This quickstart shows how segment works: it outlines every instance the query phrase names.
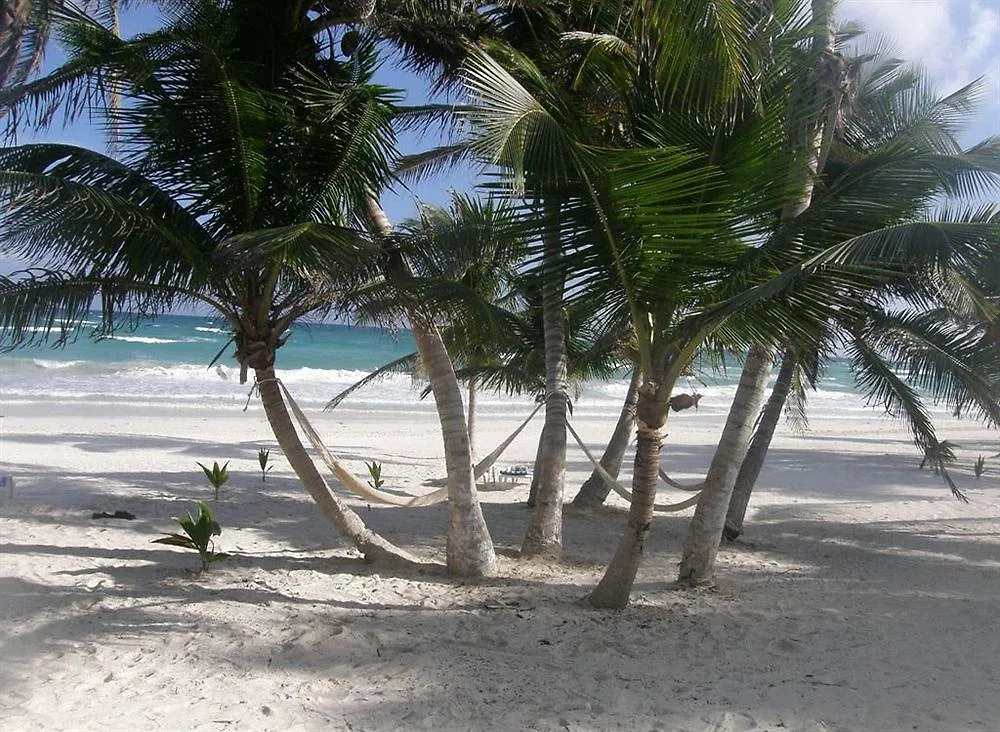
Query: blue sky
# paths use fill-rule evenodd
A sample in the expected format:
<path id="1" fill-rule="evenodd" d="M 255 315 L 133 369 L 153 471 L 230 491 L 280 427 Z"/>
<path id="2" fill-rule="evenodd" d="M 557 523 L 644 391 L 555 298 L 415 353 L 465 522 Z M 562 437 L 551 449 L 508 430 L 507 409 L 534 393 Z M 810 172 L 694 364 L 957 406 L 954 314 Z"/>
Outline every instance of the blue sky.
<path id="1" fill-rule="evenodd" d="M 949 93 L 979 77 L 986 77 L 982 108 L 962 137 L 963 144 L 971 144 L 989 136 L 1000 135 L 1000 0 L 841 0 L 838 12 L 839 21 L 858 20 L 872 33 L 881 35 L 892 41 L 899 57 L 921 64 L 931 76 L 939 93 Z M 429 203 L 445 203 L 450 189 L 470 189 L 473 176 L 467 171 L 459 171 L 409 190 L 402 188 L 386 198 L 383 205 L 395 223 L 415 212 L 414 197 Z M 426 100 L 426 83 L 386 62 L 379 80 L 383 84 L 408 91 L 407 103 L 416 104 Z M 83 121 L 71 127 L 54 129 L 44 135 L 44 139 L 75 143 L 100 149 L 103 144 L 99 136 Z M 155 24 L 155 17 L 148 7 L 139 7 L 122 18 L 122 35 L 129 36 Z M 412 151 L 434 144 L 434 139 L 419 141 L 409 138 L 400 142 Z M 0 258 L 0 271 L 11 271 L 13 263 Z M 47 67 L 58 61 L 58 50 L 49 53 Z M 32 141 L 32 135 L 23 135 L 21 141 Z"/>

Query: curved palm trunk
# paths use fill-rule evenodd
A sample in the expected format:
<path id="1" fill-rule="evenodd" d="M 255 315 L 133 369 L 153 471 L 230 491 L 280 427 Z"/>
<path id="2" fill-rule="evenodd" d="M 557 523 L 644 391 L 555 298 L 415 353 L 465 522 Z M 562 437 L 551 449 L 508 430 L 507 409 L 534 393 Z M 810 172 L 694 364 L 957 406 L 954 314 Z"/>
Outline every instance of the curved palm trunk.
<path id="1" fill-rule="evenodd" d="M 680 566 L 679 581 L 698 584 L 711 580 L 728 506 L 738 472 L 747 448 L 748 439 L 761 403 L 766 382 L 771 366 L 771 354 L 761 346 L 753 346 L 748 354 L 734 400 L 725 425 L 720 442 L 708 471 L 704 487 L 688 532 Z"/>
<path id="2" fill-rule="evenodd" d="M 396 547 L 367 527 L 357 514 L 332 492 L 310 457 L 298 436 L 277 383 L 273 366 L 255 369 L 262 407 L 278 443 L 293 470 L 326 517 L 342 536 L 349 538 L 368 561 L 383 564 L 420 564 L 419 560 Z"/>
<path id="3" fill-rule="evenodd" d="M 812 0 L 811 7 L 814 21 L 822 21 L 812 39 L 812 51 L 814 55 L 816 82 L 812 99 L 808 101 L 818 113 L 818 118 L 808 121 L 794 141 L 803 146 L 806 153 L 803 166 L 797 171 L 798 179 L 792 182 L 799 194 L 782 209 L 780 219 L 785 222 L 796 218 L 810 207 L 817 178 L 823 172 L 845 98 L 845 65 L 835 52 L 835 11 L 837 0 Z M 727 509 L 727 524 L 732 523 L 732 527 L 726 531 L 727 536 L 735 531 L 731 539 L 739 535 L 750 494 L 758 476 L 787 393 L 787 388 L 776 404 L 775 413 L 768 418 L 772 420 L 769 434 L 765 437 L 761 432 L 752 460 L 756 465 L 749 464 L 735 505 Z M 768 403 L 769 408 L 779 388 L 777 383 Z M 763 414 L 760 427 L 763 428 L 765 416 Z M 788 374 L 788 386 L 792 382 Z M 751 458 L 744 456 L 744 462 Z"/>
<path id="4" fill-rule="evenodd" d="M 544 556 L 558 559 L 562 553 L 562 513 L 566 460 L 568 367 L 563 312 L 563 278 L 561 266 L 561 247 L 557 230 L 547 232 L 544 237 L 543 287 L 542 298 L 546 369 L 545 422 L 540 439 L 541 461 L 541 475 L 532 513 L 521 548 L 524 556 Z M 547 204 L 548 213 L 558 213 L 558 203 Z"/>
<path id="5" fill-rule="evenodd" d="M 496 559 L 493 543 L 483 516 L 475 484 L 474 466 L 460 388 L 450 357 L 436 328 L 422 322 L 417 312 L 410 315 L 414 336 L 421 354 L 421 359 L 432 388 L 444 440 L 449 504 L 449 521 L 446 536 L 447 569 L 453 574 L 465 577 L 486 577 L 495 573 Z"/>
<path id="6" fill-rule="evenodd" d="M 449 520 L 446 536 L 447 567 L 450 573 L 466 577 L 485 577 L 496 573 L 496 559 L 494 546 L 483 516 L 477 493 L 468 429 L 463 406 L 461 390 L 451 359 L 435 325 L 427 321 L 414 304 L 409 304 L 407 312 L 423 365 L 433 393 L 441 427 L 445 453 L 449 502 Z M 372 196 L 367 196 L 365 203 L 369 222 L 377 236 L 385 237 L 391 234 L 391 226 L 382 208 Z M 392 278 L 403 280 L 413 277 L 407 264 L 401 257 L 395 257 L 387 266 L 387 274 Z"/>
<path id="7" fill-rule="evenodd" d="M 641 375 L 637 368 L 632 375 L 627 395 L 618 421 L 606 449 L 599 462 L 606 472 L 617 479 L 623 462 L 625 453 L 631 440 L 632 428 L 635 422 L 636 408 Z M 593 506 L 602 504 L 607 498 L 611 488 L 596 469 L 595 469 L 582 486 L 573 501 L 574 505 Z"/>
<path id="8" fill-rule="evenodd" d="M 786 351 L 778 376 L 762 413 L 737 477 L 725 519 L 723 534 L 726 539 L 734 540 L 742 534 L 744 520 L 750 497 L 766 458 L 767 453 L 791 387 L 798 362 L 790 351 Z"/>
<path id="9" fill-rule="evenodd" d="M 659 461 L 662 442 L 662 428 L 667 419 L 668 407 L 657 399 L 657 389 L 654 383 L 648 382 L 640 388 L 637 403 L 637 416 L 638 434 L 632 485 L 632 498 L 625 528 L 616 551 L 601 580 L 587 598 L 587 602 L 595 607 L 621 609 L 627 605 L 650 531 L 659 477 Z"/>

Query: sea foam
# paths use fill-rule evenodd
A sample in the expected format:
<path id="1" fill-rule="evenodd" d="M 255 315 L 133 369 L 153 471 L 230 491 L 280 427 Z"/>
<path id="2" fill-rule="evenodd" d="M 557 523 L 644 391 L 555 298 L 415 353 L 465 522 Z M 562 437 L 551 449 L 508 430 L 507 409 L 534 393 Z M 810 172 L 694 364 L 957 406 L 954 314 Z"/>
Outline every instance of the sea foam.
<path id="1" fill-rule="evenodd" d="M 253 384 L 239 384 L 239 365 L 233 360 L 226 327 L 216 318 L 170 315 L 96 343 L 83 337 L 40 358 L 27 349 L 0 356 L 0 396 L 8 401 L 78 401 L 97 404 L 154 404 L 162 406 L 243 409 Z M 412 339 L 405 331 L 392 335 L 382 330 L 324 324 L 299 329 L 277 355 L 276 373 L 303 407 L 314 411 L 378 367 L 414 350 Z M 351 394 L 337 409 L 407 413 L 433 412 L 434 398 L 421 396 L 428 383 L 407 373 L 392 373 Z M 832 362 L 818 390 L 807 392 L 808 414 L 827 418 L 870 416 L 880 413 L 854 391 L 854 381 L 846 362 Z M 699 369 L 695 377 L 678 382 L 674 393 L 697 391 L 702 397 L 698 408 L 670 415 L 672 420 L 724 415 L 729 409 L 739 376 L 739 365 L 734 363 L 724 374 Z M 627 373 L 617 379 L 580 384 L 574 406 L 574 415 L 617 418 L 628 389 Z M 485 414 L 521 416 L 534 407 L 533 397 L 499 395 L 486 392 L 478 394 L 479 409 Z M 100 319 L 91 315 L 85 325 L 96 325 Z M 221 360 L 211 363 L 221 353 Z"/>

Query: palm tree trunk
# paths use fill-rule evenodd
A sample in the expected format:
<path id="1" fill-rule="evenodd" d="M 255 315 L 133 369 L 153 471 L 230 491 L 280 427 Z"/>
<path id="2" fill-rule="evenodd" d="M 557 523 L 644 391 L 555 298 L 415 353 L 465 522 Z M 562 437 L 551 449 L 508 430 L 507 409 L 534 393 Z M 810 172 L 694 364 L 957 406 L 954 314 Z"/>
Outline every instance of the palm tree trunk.
<path id="1" fill-rule="evenodd" d="M 769 447 L 789 393 L 798 363 L 791 351 L 786 351 L 778 376 L 762 413 L 737 477 L 727 512 L 723 533 L 725 538 L 732 541 L 741 536 L 746 512 L 751 495 L 765 460 Z"/>
<path id="2" fill-rule="evenodd" d="M 812 0 L 811 6 L 813 22 L 823 21 L 823 26 L 817 26 L 811 45 L 815 65 L 812 70 L 813 85 L 811 98 L 807 98 L 807 111 L 815 111 L 817 117 L 808 120 L 797 134 L 793 133 L 792 143 L 800 146 L 805 152 L 804 164 L 796 171 L 797 179 L 793 183 L 797 196 L 782 209 L 780 219 L 784 221 L 795 218 L 809 208 L 816 182 L 823 169 L 833 139 L 837 121 L 844 100 L 843 77 L 844 66 L 842 60 L 835 53 L 835 8 L 838 0 Z"/>
<path id="3" fill-rule="evenodd" d="M 444 444 L 449 502 L 449 521 L 446 536 L 447 567 L 450 573 L 464 577 L 486 577 L 495 574 L 496 560 L 494 546 L 483 516 L 477 493 L 471 449 L 460 388 L 450 357 L 436 328 L 423 322 L 418 312 L 412 311 L 410 315 L 411 325 L 425 371 L 431 385 L 442 430 Z"/>
<path id="4" fill-rule="evenodd" d="M 705 583 L 711 579 L 725 519 L 736 477 L 745 454 L 754 419 L 758 413 L 771 364 L 770 352 L 756 344 L 749 351 L 733 403 L 728 416 L 719 444 L 708 471 L 704 487 L 688 532 L 680 566 L 679 581 L 695 584 Z"/>
<path id="5" fill-rule="evenodd" d="M 543 283 L 542 298 L 546 371 L 545 420 L 540 440 L 542 453 L 540 482 L 533 509 L 520 552 L 525 556 L 543 556 L 557 560 L 562 555 L 562 512 L 566 462 L 568 366 L 563 311 L 563 292 L 564 286 L 561 262 L 561 244 L 556 226 L 551 228 L 544 236 Z M 551 218 L 558 215 L 558 202 L 547 202 L 546 209 Z"/>
<path id="6" fill-rule="evenodd" d="M 431 386 L 441 426 L 444 445 L 449 503 L 449 520 L 446 535 L 447 568 L 451 574 L 466 577 L 484 577 L 494 575 L 496 568 L 496 557 L 493 543 L 483 516 L 477 493 L 468 427 L 465 418 L 461 390 L 452 362 L 436 326 L 421 313 L 414 303 L 408 303 L 407 312 L 425 371 Z M 391 226 L 385 213 L 373 196 L 367 196 L 365 202 L 368 221 L 376 236 L 384 238 L 391 234 Z M 401 256 L 394 256 L 386 267 L 389 279 L 404 280 L 413 278 L 409 266 Z"/>
<path id="7" fill-rule="evenodd" d="M 639 390 L 637 402 L 637 416 L 638 434 L 632 485 L 632 498 L 625 528 L 615 553 L 598 585 L 592 591 L 586 601 L 595 607 L 621 609 L 627 605 L 650 531 L 659 477 L 659 462 L 662 439 L 662 427 L 666 423 L 668 408 L 665 401 L 657 400 L 657 386 L 647 381 Z"/>
<path id="8" fill-rule="evenodd" d="M 532 479 L 526 504 L 530 509 L 535 506 L 541 481 L 542 469 L 542 463 L 544 455 L 543 448 L 543 442 L 539 440 L 533 465 Z"/>
<path id="9" fill-rule="evenodd" d="M 473 457 L 473 462 L 475 462 L 476 447 L 475 442 L 476 411 L 477 409 L 477 381 L 475 376 L 470 376 L 468 384 L 468 404 L 467 427 L 468 435 L 470 446 L 470 452 Z"/>
<path id="10" fill-rule="evenodd" d="M 641 374 L 637 368 L 632 375 L 627 395 L 618 421 L 606 449 L 599 462 L 606 472 L 617 478 L 620 472 L 626 450 L 631 441 L 632 429 L 635 422 L 636 408 Z M 582 486 L 573 501 L 574 505 L 595 506 L 602 504 L 607 498 L 611 489 L 596 468 Z"/>
<path id="11" fill-rule="evenodd" d="M 341 535 L 351 540 L 367 561 L 389 565 L 420 565 L 418 560 L 396 547 L 367 527 L 357 514 L 332 492 L 304 447 L 292 422 L 275 376 L 273 366 L 255 369 L 263 409 L 277 441 L 290 465 L 324 515 L 334 526 Z"/>
<path id="12" fill-rule="evenodd" d="M 846 94 L 845 76 L 846 66 L 835 51 L 835 11 L 837 0 L 812 0 L 811 8 L 814 21 L 822 21 L 812 38 L 811 48 L 814 58 L 812 97 L 807 103 L 817 114 L 817 118 L 807 121 L 798 135 L 793 135 L 792 143 L 801 145 L 806 153 L 803 166 L 797 171 L 798 179 L 793 182 L 799 195 L 782 209 L 780 216 L 782 222 L 790 221 L 805 212 L 811 205 L 816 180 L 822 173 L 827 159 Z M 786 366 L 791 370 L 787 375 L 787 383 L 783 388 L 780 376 L 767 406 L 773 408 L 773 414 L 762 415 L 760 427 L 754 441 L 757 445 L 752 458 L 745 454 L 746 470 L 740 468 L 741 486 L 736 498 L 730 497 L 731 506 L 727 507 L 725 534 L 732 539 L 739 535 L 751 492 L 758 476 L 791 383 L 794 367 L 786 358 L 781 374 L 785 373 Z M 764 435 L 765 418 L 770 420 L 769 431 Z"/>
<path id="13" fill-rule="evenodd" d="M 807 121 L 797 135 L 793 134 L 791 143 L 801 145 L 805 152 L 804 162 L 793 183 L 799 194 L 783 208 L 780 215 L 781 222 L 792 221 L 811 206 L 816 181 L 823 171 L 846 95 L 845 65 L 835 50 L 835 11 L 837 0 L 811 0 L 813 22 L 822 21 L 813 36 L 811 46 L 814 59 L 812 97 L 807 100 L 808 109 L 814 110 L 818 116 Z M 740 535 L 749 498 L 761 468 L 789 389 L 795 368 L 795 360 L 787 355 L 751 447 L 744 456 L 737 479 L 739 490 L 734 487 L 724 521 L 724 534 L 731 539 Z M 692 581 L 699 581 L 701 570 L 693 568 Z"/>

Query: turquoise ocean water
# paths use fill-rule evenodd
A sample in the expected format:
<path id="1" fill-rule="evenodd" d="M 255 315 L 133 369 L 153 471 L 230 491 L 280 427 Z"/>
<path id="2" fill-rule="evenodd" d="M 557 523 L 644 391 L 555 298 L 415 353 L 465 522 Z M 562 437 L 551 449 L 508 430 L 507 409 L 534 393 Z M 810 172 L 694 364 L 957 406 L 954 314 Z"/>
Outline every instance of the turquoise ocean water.
<path id="1" fill-rule="evenodd" d="M 138 328 L 95 343 L 84 336 L 63 348 L 35 347 L 0 354 L 0 400 L 7 404 L 56 402 L 101 405 L 126 403 L 173 408 L 243 409 L 250 385 L 239 385 L 239 371 L 229 346 L 214 367 L 208 365 L 228 340 L 223 324 L 206 316 L 168 315 L 144 323 Z M 332 324 L 314 324 L 299 326 L 277 356 L 277 373 L 304 407 L 319 408 L 334 395 L 379 366 L 416 350 L 410 333 Z M 410 412 L 432 412 L 432 398 L 419 398 L 426 384 L 408 374 L 395 374 L 352 395 L 339 409 Z M 810 414 L 832 417 L 871 414 L 853 388 L 853 380 L 845 363 L 835 362 L 828 369 L 820 389 L 809 395 Z M 616 416 L 628 387 L 625 378 L 609 382 L 588 382 L 581 385 L 574 409 L 580 415 L 605 414 Z M 722 374 L 700 373 L 697 381 L 685 381 L 678 390 L 696 389 L 704 395 L 699 409 L 720 414 L 727 410 L 740 372 L 737 366 Z M 483 394 L 478 402 L 483 413 L 522 415 L 531 398 Z"/>

